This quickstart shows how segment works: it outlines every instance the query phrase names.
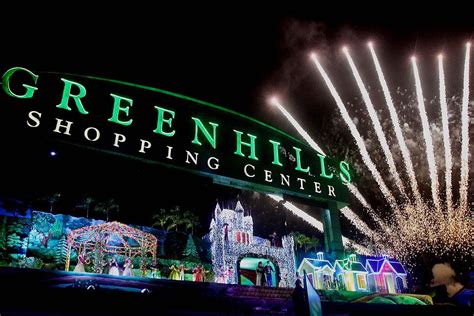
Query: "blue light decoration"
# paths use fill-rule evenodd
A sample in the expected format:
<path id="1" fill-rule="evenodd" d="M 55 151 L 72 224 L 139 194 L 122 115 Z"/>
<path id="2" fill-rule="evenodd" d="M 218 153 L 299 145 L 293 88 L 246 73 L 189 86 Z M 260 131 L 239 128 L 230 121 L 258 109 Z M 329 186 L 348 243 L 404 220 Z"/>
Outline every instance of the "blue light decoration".
<path id="1" fill-rule="evenodd" d="M 407 283 L 407 272 L 401 263 L 394 259 L 390 259 L 385 256 L 381 258 L 371 259 L 366 259 L 366 268 L 368 272 L 368 279 L 369 289 L 376 292 L 395 293 L 404 292 L 408 288 Z"/>
<path id="2" fill-rule="evenodd" d="M 56 157 L 57 156 L 57 152 L 55 151 L 50 151 L 49 155 L 52 157 Z"/>
<path id="3" fill-rule="evenodd" d="M 316 289 L 321 290 L 325 290 L 332 289 L 334 285 L 334 274 L 335 270 L 331 263 L 327 260 L 325 260 L 323 252 L 317 252 L 317 258 L 304 258 L 298 268 L 298 273 L 301 277 L 305 272 L 310 282 L 314 287 Z"/>
<path id="4" fill-rule="evenodd" d="M 339 289 L 344 289 L 350 291 L 359 291 L 366 292 L 368 291 L 367 280 L 367 271 L 363 264 L 358 261 L 357 260 L 356 254 L 350 254 L 349 257 L 343 260 L 336 260 L 334 265 L 335 273 L 335 279 Z"/>
<path id="5" fill-rule="evenodd" d="M 213 219 L 211 220 L 209 238 L 211 242 L 211 251 L 213 270 L 216 277 L 216 282 L 234 284 L 238 284 L 238 278 L 239 260 L 245 257 L 260 257 L 269 259 L 278 266 L 280 274 L 279 287 L 292 287 L 296 280 L 296 269 L 293 237 L 289 236 L 282 236 L 282 247 L 271 246 L 270 241 L 253 235 L 253 220 L 251 215 L 244 215 L 245 211 L 239 200 L 236 205 L 235 209 L 223 209 L 217 204 L 214 211 Z"/>
<path id="6" fill-rule="evenodd" d="M 405 268 L 398 260 L 389 258 L 387 256 L 371 258 L 366 258 L 364 266 L 358 259 L 356 254 L 349 255 L 346 259 L 340 260 L 335 260 L 333 266 L 328 260 L 324 259 L 324 254 L 318 251 L 317 258 L 304 258 L 298 268 L 299 275 L 303 275 L 305 271 L 312 285 L 319 290 L 331 290 L 331 289 L 361 292 L 369 292 L 388 293 L 392 294 L 405 292 L 408 288 L 407 279 L 407 273 Z"/>

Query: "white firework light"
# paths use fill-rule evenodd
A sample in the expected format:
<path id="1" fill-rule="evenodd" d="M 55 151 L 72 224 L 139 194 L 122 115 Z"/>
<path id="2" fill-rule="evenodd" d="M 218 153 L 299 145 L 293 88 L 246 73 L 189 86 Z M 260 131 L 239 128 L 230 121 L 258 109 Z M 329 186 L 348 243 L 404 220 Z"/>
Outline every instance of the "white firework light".
<path id="1" fill-rule="evenodd" d="M 468 204 L 469 174 L 469 92 L 470 42 L 466 46 L 463 77 L 462 101 L 460 110 L 461 116 L 461 150 L 459 154 L 460 170 L 455 170 L 453 166 L 457 152 L 451 149 L 451 142 L 448 124 L 448 108 L 446 96 L 446 80 L 444 70 L 444 56 L 438 55 L 439 97 L 439 113 L 442 129 L 444 157 L 445 192 L 441 192 L 438 176 L 440 161 L 435 159 L 433 141 L 423 95 L 423 83 L 416 60 L 412 58 L 412 65 L 415 84 L 414 88 L 421 125 L 422 142 L 418 144 L 420 148 L 425 148 L 425 163 L 428 167 L 431 185 L 431 193 L 423 198 L 420 192 L 411 156 L 404 137 L 394 101 L 372 43 L 368 44 L 369 49 L 382 90 L 397 144 L 402 156 L 403 167 L 398 170 L 393 158 L 392 147 L 387 140 L 386 133 L 381 124 L 372 100 L 348 48 L 344 47 L 343 51 L 360 92 L 385 159 L 385 164 L 373 162 L 362 136 L 354 123 L 332 81 L 315 53 L 311 53 L 311 58 L 329 90 L 341 115 L 357 145 L 363 162 L 376 182 L 392 213 L 389 220 L 383 220 L 372 206 L 366 200 L 354 184 L 349 185 L 349 190 L 358 202 L 371 217 L 378 227 L 371 228 L 364 222 L 348 206 L 340 211 L 353 225 L 369 238 L 377 252 L 388 254 L 401 260 L 410 266 L 415 265 L 420 255 L 447 256 L 459 261 L 471 260 L 474 247 L 471 231 L 473 220 Z M 321 148 L 275 97 L 269 101 L 278 108 L 313 149 L 323 153 Z M 386 184 L 385 180 L 379 170 L 386 170 L 388 165 L 389 176 L 394 182 L 397 192 L 392 192 Z M 452 174 L 460 172 L 459 188 L 452 185 Z M 402 174 L 407 176 L 409 192 L 404 189 L 408 186 L 402 181 Z M 459 202 L 454 197 L 453 190 L 459 189 Z"/>

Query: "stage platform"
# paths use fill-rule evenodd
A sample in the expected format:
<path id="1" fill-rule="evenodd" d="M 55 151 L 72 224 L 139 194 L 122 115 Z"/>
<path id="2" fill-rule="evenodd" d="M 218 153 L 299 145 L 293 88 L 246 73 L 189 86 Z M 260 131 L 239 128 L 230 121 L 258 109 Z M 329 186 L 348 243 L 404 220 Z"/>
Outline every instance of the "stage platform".
<path id="1" fill-rule="evenodd" d="M 0 316 L 33 315 L 37 316 L 56 315 L 196 315 L 294 315 L 291 297 L 292 289 L 267 288 L 209 283 L 197 283 L 193 282 L 131 277 L 127 278 L 104 275 L 58 271 L 10 268 L 0 268 L 0 284 L 2 289 L 0 299 Z M 387 316 L 392 315 L 472 315 L 472 311 L 448 305 L 438 306 L 421 306 L 328 302 L 322 302 L 324 315 L 342 316 L 375 315 Z"/>

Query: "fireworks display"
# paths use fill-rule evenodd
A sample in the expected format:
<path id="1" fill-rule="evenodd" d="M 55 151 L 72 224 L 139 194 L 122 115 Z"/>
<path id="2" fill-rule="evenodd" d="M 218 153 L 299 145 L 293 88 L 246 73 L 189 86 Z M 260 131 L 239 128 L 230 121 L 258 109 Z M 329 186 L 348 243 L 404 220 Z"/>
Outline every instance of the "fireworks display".
<path id="1" fill-rule="evenodd" d="M 361 93 L 374 129 L 381 146 L 389 168 L 391 174 L 395 181 L 396 185 L 404 197 L 406 196 L 405 189 L 401 179 L 395 165 L 394 159 L 389 147 L 388 143 L 379 120 L 377 114 L 367 90 L 348 50 L 347 47 L 343 47 L 343 51 L 346 56 L 355 79 L 358 87 Z"/>
<path id="2" fill-rule="evenodd" d="M 388 144 L 386 126 L 381 124 L 377 113 L 359 72 L 347 48 L 342 48 L 360 92 L 385 159 L 385 164 L 372 159 L 365 142 L 342 100 L 336 88 L 314 52 L 311 58 L 329 90 L 346 125 L 351 133 L 363 162 L 376 182 L 385 200 L 390 208 L 391 216 L 380 217 L 378 210 L 370 205 L 354 184 L 349 185 L 348 189 L 356 200 L 373 219 L 377 227 L 371 228 L 351 209 L 347 207 L 341 210 L 342 215 L 347 218 L 355 227 L 368 237 L 368 241 L 377 253 L 390 255 L 403 261 L 410 266 L 414 266 L 416 261 L 427 253 L 440 258 L 442 257 L 464 262 L 472 260 L 473 246 L 472 233 L 472 215 L 468 207 L 469 169 L 469 80 L 470 44 L 466 45 L 463 79 L 463 90 L 461 108 L 461 139 L 459 201 L 454 200 L 452 180 L 454 171 L 453 153 L 448 124 L 448 112 L 443 57 L 438 56 L 439 80 L 440 120 L 442 124 L 442 133 L 444 154 L 445 178 L 446 185 L 443 199 L 440 191 L 438 169 L 441 164 L 439 160 L 435 158 L 433 140 L 430 124 L 426 111 L 420 74 L 415 57 L 411 60 L 415 84 L 413 88 L 416 95 L 416 103 L 421 125 L 422 142 L 418 138 L 416 146 L 425 150 L 423 165 L 428 165 L 431 188 L 431 195 L 423 197 L 420 191 L 410 151 L 403 134 L 396 106 L 393 99 L 372 43 L 368 43 L 369 49 L 390 117 L 390 126 L 395 134 L 396 144 Z M 277 99 L 272 99 L 271 103 L 279 109 L 313 149 L 322 152 L 321 148 L 289 113 Z M 393 180 L 399 196 L 395 195 L 388 187 L 380 170 L 388 170 L 387 177 Z M 398 170 L 393 157 L 394 146 L 398 146 L 402 157 L 403 167 Z M 407 176 L 410 192 L 405 191 L 406 186 L 401 175 Z M 386 215 L 388 210 L 383 210 Z"/>
<path id="3" fill-rule="evenodd" d="M 464 67 L 463 94 L 462 100 L 461 117 L 462 121 L 461 138 L 461 143 L 462 147 L 461 154 L 461 169 L 460 192 L 460 209 L 462 212 L 466 212 L 468 207 L 467 195 L 468 191 L 468 186 L 469 164 L 468 160 L 469 156 L 469 133 L 468 129 L 469 125 L 469 114 L 468 110 L 469 100 L 469 75 L 470 53 L 471 46 L 469 42 L 466 45 L 466 51 Z"/>
<path id="4" fill-rule="evenodd" d="M 415 80 L 416 92 L 418 103 L 418 108 L 422 124 L 423 136 L 426 148 L 426 153 L 429 170 L 430 174 L 432 195 L 433 202 L 437 212 L 440 212 L 441 205 L 439 199 L 439 191 L 438 176 L 434 152 L 432 137 L 429 124 L 428 117 L 427 117 L 423 93 L 418 69 L 415 56 L 411 58 L 413 70 Z"/>
<path id="5" fill-rule="evenodd" d="M 443 142 L 445 154 L 445 165 L 446 199 L 446 203 L 448 211 L 451 211 L 453 208 L 452 193 L 452 156 L 451 149 L 449 132 L 448 115 L 448 111 L 446 97 L 445 77 L 444 73 L 443 60 L 442 54 L 438 56 L 439 78 L 439 85 L 440 103 L 442 119 L 443 133 Z"/>

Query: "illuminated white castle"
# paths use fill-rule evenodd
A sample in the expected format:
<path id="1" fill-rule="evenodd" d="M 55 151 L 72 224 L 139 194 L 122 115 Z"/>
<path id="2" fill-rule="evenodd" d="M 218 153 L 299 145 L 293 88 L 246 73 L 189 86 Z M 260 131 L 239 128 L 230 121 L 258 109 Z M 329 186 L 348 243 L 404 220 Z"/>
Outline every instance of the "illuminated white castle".
<path id="1" fill-rule="evenodd" d="M 296 273 L 294 247 L 294 242 L 293 237 L 289 236 L 282 237 L 281 242 L 281 247 L 277 246 L 271 246 L 270 240 L 261 238 L 253 235 L 253 220 L 251 215 L 245 215 L 245 211 L 239 200 L 234 210 L 230 209 L 223 209 L 217 204 L 215 208 L 214 215 L 210 225 L 210 231 L 209 236 L 211 243 L 211 248 L 213 269 L 216 276 L 222 275 L 222 271 L 227 271 L 231 268 L 232 273 L 227 276 L 229 283 L 238 284 L 238 270 L 240 260 L 245 257 L 260 257 L 269 259 L 277 266 L 282 279 L 281 286 L 292 286 L 296 279 Z"/>

